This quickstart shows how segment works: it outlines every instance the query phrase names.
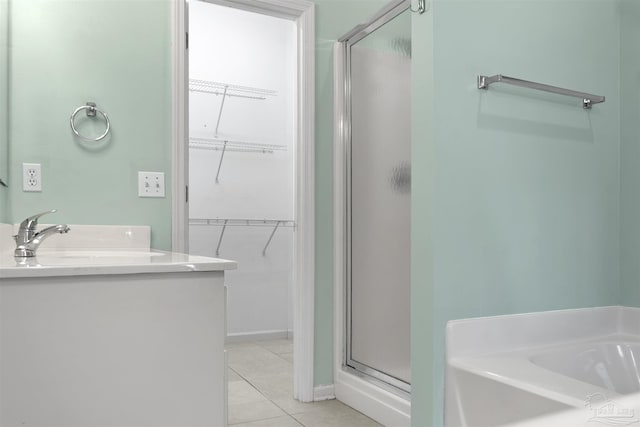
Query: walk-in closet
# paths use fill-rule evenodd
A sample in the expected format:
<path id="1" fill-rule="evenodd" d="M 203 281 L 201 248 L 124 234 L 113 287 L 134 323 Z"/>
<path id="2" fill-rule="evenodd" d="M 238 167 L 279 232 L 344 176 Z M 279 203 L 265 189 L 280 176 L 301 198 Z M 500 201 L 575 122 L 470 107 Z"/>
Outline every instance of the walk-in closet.
<path id="1" fill-rule="evenodd" d="M 295 87 L 296 36 L 294 22 L 287 20 L 199 1 L 191 1 L 189 8 L 189 253 L 237 260 L 240 268 L 226 276 L 228 295 L 228 340 L 232 342 L 241 340 L 291 338 L 293 323 L 292 318 L 294 217 Z"/>

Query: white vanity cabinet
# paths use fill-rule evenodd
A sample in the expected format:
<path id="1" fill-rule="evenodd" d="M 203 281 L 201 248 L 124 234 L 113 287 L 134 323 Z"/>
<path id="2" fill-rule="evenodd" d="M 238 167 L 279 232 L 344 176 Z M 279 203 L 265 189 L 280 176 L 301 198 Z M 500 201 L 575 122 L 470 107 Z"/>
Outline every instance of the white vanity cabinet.
<path id="1" fill-rule="evenodd" d="M 64 252 L 43 255 L 44 265 L 21 267 L 8 258 L 0 264 L 0 426 L 5 427 L 31 426 L 46 427 L 131 427 L 217 427 L 226 426 L 225 337 L 225 304 L 224 269 L 236 268 L 234 262 L 154 251 L 152 256 L 125 257 L 98 252 L 89 262 L 76 251 L 65 260 Z"/>

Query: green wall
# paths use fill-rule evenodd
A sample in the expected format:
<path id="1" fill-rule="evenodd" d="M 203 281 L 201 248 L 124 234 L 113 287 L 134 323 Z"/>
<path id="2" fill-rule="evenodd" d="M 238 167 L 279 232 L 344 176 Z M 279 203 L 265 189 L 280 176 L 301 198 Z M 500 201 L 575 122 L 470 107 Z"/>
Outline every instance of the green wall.
<path id="1" fill-rule="evenodd" d="M 449 0 L 432 2 L 429 14 L 413 17 L 414 78 L 413 227 L 412 327 L 413 365 L 413 426 L 442 426 L 444 374 L 444 327 L 449 319 L 615 304 L 620 304 L 620 166 L 619 96 L 620 18 L 617 1 L 540 1 Z M 495 84 L 487 92 L 476 89 L 476 75 L 497 73 L 605 95 L 608 101 L 584 112 L 580 100 Z"/>
<path id="2" fill-rule="evenodd" d="M 8 130 L 8 113 L 7 109 L 8 81 L 8 66 L 5 58 L 8 58 L 8 38 L 9 34 L 8 23 L 8 0 L 0 0 L 0 57 L 2 60 L 0 63 L 0 179 L 5 182 L 7 181 L 8 165 L 8 148 L 7 144 Z M 4 187 L 0 185 L 0 223 L 4 223 L 8 221 L 8 190 Z"/>
<path id="3" fill-rule="evenodd" d="M 640 3 L 636 0 L 622 0 L 621 5 L 621 15 L 622 19 L 621 32 L 621 92 L 621 191 L 622 198 L 621 205 L 622 254 L 622 282 L 623 288 L 621 304 L 640 307 L 640 192 L 638 188 L 640 184 L 640 31 Z"/>
<path id="4" fill-rule="evenodd" d="M 433 330 L 436 319 L 433 312 L 435 306 L 434 295 L 434 226 L 433 217 L 435 208 L 433 204 L 435 180 L 434 133 L 434 61 L 433 24 L 434 14 L 430 10 L 421 15 L 413 13 L 412 20 L 412 196 L 411 282 L 411 358 L 412 380 L 411 388 L 412 402 L 412 425 L 418 427 L 428 427 L 432 425 L 434 407 L 441 407 L 440 403 L 434 400 L 433 376 L 434 358 L 439 357 L 434 350 Z M 438 353 L 444 351 L 440 343 Z"/>
<path id="5" fill-rule="evenodd" d="M 152 247 L 164 249 L 171 248 L 171 191 L 162 199 L 137 198 L 137 171 L 164 171 L 169 191 L 171 178 L 171 0 L 125 1 L 96 0 L 86 1 L 64 0 L 18 0 L 12 2 L 11 15 L 10 81 L 10 142 L 11 158 L 10 185 L 11 209 L 9 220 L 16 222 L 30 214 L 54 208 L 60 211 L 45 221 L 81 224 L 147 224 L 152 226 Z M 112 125 L 112 134 L 107 141 L 94 147 L 81 144 L 71 135 L 69 117 L 73 109 L 92 100 L 109 115 Z M 42 163 L 43 189 L 42 193 L 24 193 L 21 187 L 22 162 Z M 84 131 L 97 135 L 104 127 Z"/>

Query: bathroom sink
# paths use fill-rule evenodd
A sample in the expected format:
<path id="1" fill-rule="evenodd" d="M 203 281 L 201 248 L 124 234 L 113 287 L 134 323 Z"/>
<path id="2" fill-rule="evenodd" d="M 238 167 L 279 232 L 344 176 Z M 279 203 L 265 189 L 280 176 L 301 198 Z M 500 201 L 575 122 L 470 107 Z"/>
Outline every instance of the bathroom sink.
<path id="1" fill-rule="evenodd" d="M 168 260 L 167 253 L 160 251 L 151 251 L 147 249 L 136 250 L 126 249 L 121 250 L 115 249 L 111 250 L 99 249 L 80 249 L 76 250 L 44 250 L 39 252 L 36 257 L 31 258 L 17 259 L 19 264 L 23 264 L 31 266 L 60 266 L 73 264 L 80 265 L 89 265 L 134 264 L 145 263 L 143 264 L 163 262 Z"/>
<path id="2" fill-rule="evenodd" d="M 95 266 L 118 265 L 148 265 L 160 263 L 170 263 L 174 261 L 176 257 L 172 254 L 167 252 L 144 249 L 138 250 L 124 249 L 120 250 L 116 249 L 107 250 L 103 249 L 76 249 L 72 250 L 45 250 L 39 251 L 36 257 L 15 258 L 14 262 L 16 266 L 27 267 L 44 267 L 49 266 L 53 267 L 76 266 Z"/>
<path id="3" fill-rule="evenodd" d="M 38 256 L 39 258 L 44 257 L 69 258 L 142 258 L 159 256 L 163 256 L 165 253 L 143 250 L 139 251 L 123 250 L 64 250 L 62 251 L 42 251 Z"/>

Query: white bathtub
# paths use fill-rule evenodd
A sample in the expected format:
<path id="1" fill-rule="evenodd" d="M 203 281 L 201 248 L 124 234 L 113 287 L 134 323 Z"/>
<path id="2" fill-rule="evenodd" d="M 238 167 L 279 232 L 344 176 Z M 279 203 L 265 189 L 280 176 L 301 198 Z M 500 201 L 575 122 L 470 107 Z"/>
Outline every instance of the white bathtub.
<path id="1" fill-rule="evenodd" d="M 450 427 L 469 427 L 517 425 L 528 420 L 540 420 L 529 425 L 565 427 L 588 425 L 589 420 L 608 423 L 616 421 L 640 423 L 640 308 L 616 307 L 605 307 L 594 309 L 571 310 L 453 321 L 447 327 L 447 364 L 445 426 Z M 574 417 L 543 421 L 539 418 L 569 411 L 576 407 Z M 596 418 L 611 408 L 614 412 L 605 420 Z"/>
<path id="2" fill-rule="evenodd" d="M 562 346 L 553 350 L 545 351 L 530 357 L 531 362 L 536 365 L 549 370 L 586 383 L 609 390 L 611 392 L 623 395 L 640 393 L 640 343 L 631 341 L 614 341 L 606 340 Z"/>

